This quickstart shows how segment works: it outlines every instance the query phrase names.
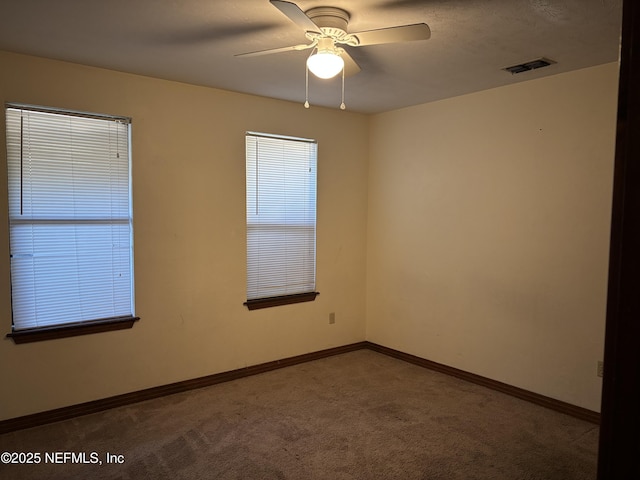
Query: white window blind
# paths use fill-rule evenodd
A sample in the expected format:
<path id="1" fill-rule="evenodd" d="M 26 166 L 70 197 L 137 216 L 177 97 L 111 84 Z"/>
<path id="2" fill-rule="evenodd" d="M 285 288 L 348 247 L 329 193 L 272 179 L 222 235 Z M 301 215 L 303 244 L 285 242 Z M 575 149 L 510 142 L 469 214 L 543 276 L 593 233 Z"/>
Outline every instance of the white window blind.
<path id="1" fill-rule="evenodd" d="M 81 114 L 21 106 L 7 106 L 6 111 L 13 327 L 15 331 L 95 320 L 133 316 L 132 224 L 130 182 L 129 119 Z"/>
<path id="2" fill-rule="evenodd" d="M 311 292 L 315 291 L 316 200 L 316 179 L 317 143 L 311 140 L 252 133 L 246 133 L 246 146 L 247 268 L 247 296 L 249 300 Z"/>

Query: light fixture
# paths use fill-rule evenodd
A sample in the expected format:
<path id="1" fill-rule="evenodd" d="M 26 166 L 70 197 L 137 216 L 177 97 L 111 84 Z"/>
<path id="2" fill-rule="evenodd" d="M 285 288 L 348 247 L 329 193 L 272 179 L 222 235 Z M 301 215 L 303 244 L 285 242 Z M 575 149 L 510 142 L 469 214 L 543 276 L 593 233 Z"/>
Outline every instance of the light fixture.
<path id="1" fill-rule="evenodd" d="M 309 71 L 321 79 L 330 79 L 342 72 L 342 101 L 340 105 L 340 109 L 345 110 L 344 95 L 345 70 L 344 67 L 345 63 L 341 55 L 344 50 L 335 46 L 334 39 L 330 37 L 322 37 L 317 40 L 317 46 L 307 60 L 306 65 L 305 92 L 305 108 L 309 108 Z"/>
<path id="2" fill-rule="evenodd" d="M 329 79 L 334 77 L 342 71 L 344 67 L 344 61 L 340 55 L 340 51 L 334 45 L 333 39 L 329 38 L 320 38 L 318 42 L 317 52 L 311 55 L 307 60 L 307 66 L 312 73 L 318 77 L 324 79 Z"/>

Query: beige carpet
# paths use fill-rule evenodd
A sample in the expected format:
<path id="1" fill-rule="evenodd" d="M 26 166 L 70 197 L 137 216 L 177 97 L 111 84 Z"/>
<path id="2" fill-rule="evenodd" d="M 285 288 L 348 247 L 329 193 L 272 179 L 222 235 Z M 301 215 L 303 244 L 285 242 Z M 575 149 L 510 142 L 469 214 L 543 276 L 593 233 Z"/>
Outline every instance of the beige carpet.
<path id="1" fill-rule="evenodd" d="M 480 479 L 529 480 L 563 480 L 596 479 L 598 428 L 592 424 L 368 350 L 360 350 L 206 388 L 0 436 L 0 452 L 40 452 L 40 465 L 0 464 L 0 479 L 287 479 L 378 479 L 465 480 Z M 97 460 L 103 464 L 78 464 L 65 452 L 86 453 L 86 461 Z M 124 463 L 106 463 L 107 452 L 118 456 Z"/>

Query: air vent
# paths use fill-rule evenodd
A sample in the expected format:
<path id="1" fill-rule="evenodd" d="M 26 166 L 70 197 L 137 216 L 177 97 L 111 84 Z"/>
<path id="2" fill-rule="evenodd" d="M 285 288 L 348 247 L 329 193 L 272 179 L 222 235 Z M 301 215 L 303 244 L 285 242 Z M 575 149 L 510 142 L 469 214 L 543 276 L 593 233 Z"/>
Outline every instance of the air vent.
<path id="1" fill-rule="evenodd" d="M 528 62 L 503 68 L 506 71 L 512 74 L 516 74 L 548 66 L 557 62 L 553 61 L 545 58 L 541 58 Z"/>

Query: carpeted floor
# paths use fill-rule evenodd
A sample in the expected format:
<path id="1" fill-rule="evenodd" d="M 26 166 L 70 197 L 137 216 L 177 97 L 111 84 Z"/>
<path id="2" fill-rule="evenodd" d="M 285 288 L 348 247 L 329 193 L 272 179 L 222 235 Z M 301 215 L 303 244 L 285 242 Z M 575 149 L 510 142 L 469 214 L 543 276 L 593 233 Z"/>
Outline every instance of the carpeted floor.
<path id="1" fill-rule="evenodd" d="M 41 461 L 38 465 L 0 464 L 0 479 L 33 479 L 293 479 L 308 480 L 317 479 L 488 480 L 593 480 L 596 476 L 598 428 L 592 424 L 368 350 L 361 350 L 221 384 L 66 421 L 0 436 L 0 452 L 40 452 Z M 88 464 L 77 464 L 66 452 L 85 453 Z M 107 452 L 114 463 L 107 464 Z"/>

